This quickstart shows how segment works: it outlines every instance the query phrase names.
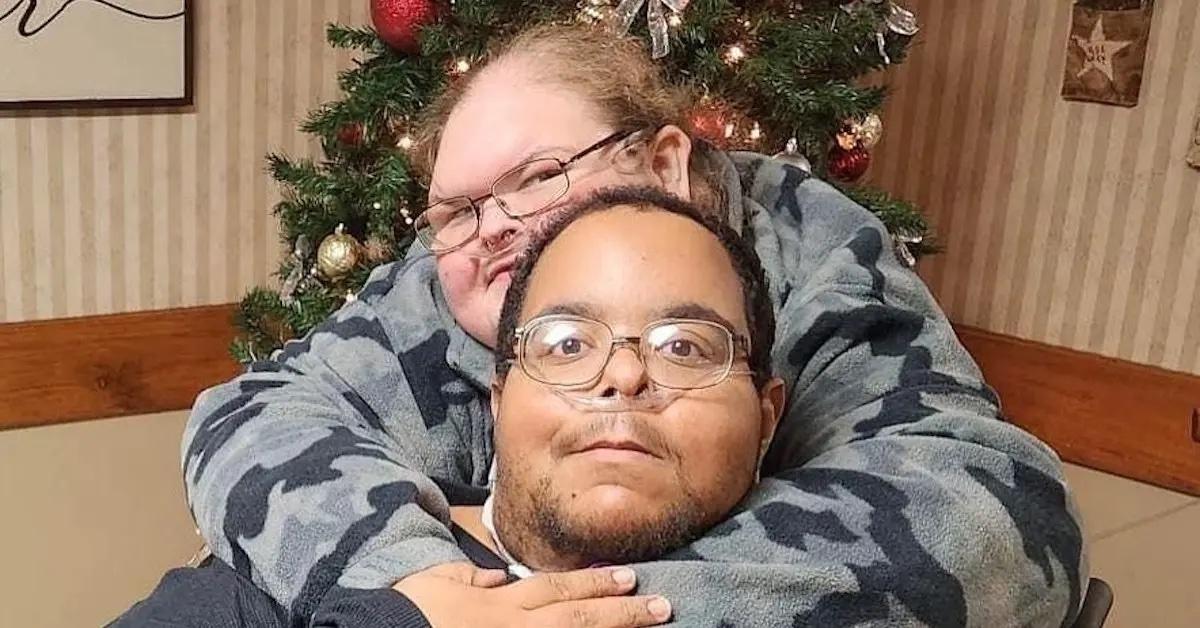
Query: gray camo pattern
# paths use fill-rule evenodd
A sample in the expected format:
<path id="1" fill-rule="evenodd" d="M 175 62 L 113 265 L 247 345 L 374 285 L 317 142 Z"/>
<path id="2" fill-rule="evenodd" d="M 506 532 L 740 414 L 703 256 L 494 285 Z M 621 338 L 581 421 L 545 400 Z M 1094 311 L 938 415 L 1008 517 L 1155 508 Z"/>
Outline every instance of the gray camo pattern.
<path id="1" fill-rule="evenodd" d="M 801 171 L 753 153 L 731 153 L 726 163 L 731 223 L 755 245 L 769 278 L 779 323 L 772 365 L 790 386 L 789 407 L 767 458 L 763 483 L 735 513 L 707 536 L 652 563 L 636 565 L 641 590 L 668 596 L 680 626 L 1069 626 L 1088 576 L 1079 519 L 1055 452 L 1002 419 L 999 403 L 920 278 L 897 262 L 884 227 L 873 215 Z M 197 398 L 181 448 L 189 505 L 210 549 L 289 609 L 293 625 L 305 627 L 334 589 L 386 587 L 407 574 L 464 557 L 448 531 L 448 503 L 434 481 L 484 486 L 493 449 L 488 387 L 493 366 L 491 352 L 455 325 L 438 286 L 433 257 L 415 250 L 403 261 L 378 268 L 359 296 L 306 337 Z"/>

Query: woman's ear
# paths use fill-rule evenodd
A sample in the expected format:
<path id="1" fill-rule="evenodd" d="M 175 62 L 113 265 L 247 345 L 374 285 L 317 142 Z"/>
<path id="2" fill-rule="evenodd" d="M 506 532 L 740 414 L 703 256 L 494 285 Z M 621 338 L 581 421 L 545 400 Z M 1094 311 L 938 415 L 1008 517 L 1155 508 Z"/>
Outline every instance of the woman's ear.
<path id="1" fill-rule="evenodd" d="M 692 143 L 686 132 L 674 125 L 666 125 L 658 131 L 650 141 L 648 147 L 648 157 L 651 174 L 655 177 L 664 190 L 688 201 L 692 200 L 690 181 L 690 163 Z"/>
<path id="2" fill-rule="evenodd" d="M 494 375 L 490 388 L 491 392 L 490 397 L 490 404 L 494 424 L 498 420 L 500 415 L 501 401 L 503 387 L 499 380 L 498 375 Z"/>

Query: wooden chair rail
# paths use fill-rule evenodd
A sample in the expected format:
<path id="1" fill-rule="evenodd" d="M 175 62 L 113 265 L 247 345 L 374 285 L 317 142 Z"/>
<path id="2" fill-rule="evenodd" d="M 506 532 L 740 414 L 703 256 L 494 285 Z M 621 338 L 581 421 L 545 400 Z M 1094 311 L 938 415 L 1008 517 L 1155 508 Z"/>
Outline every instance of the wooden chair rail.
<path id="1" fill-rule="evenodd" d="M 240 369 L 226 350 L 234 335 L 231 304 L 111 315 L 4 324 L 0 326 L 0 430 L 188 408 L 200 390 L 235 376 Z"/>

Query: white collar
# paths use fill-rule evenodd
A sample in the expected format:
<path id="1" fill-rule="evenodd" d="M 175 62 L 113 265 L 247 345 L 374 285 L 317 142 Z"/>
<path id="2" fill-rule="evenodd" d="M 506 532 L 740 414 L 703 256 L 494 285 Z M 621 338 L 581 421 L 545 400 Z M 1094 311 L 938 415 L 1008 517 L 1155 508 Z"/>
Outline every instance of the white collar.
<path id="1" fill-rule="evenodd" d="M 522 579 L 534 576 L 534 571 L 514 558 L 510 552 L 505 548 L 496 531 L 494 520 L 493 494 L 489 494 L 482 507 L 482 523 L 490 535 L 498 554 L 509 564 L 507 571 L 514 576 Z"/>

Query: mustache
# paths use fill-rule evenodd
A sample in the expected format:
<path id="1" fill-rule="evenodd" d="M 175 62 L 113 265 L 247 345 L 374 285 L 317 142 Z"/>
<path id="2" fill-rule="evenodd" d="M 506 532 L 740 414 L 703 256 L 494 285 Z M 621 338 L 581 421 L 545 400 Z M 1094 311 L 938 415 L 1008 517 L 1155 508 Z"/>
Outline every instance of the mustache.
<path id="1" fill-rule="evenodd" d="M 603 413 L 568 433 L 559 440 L 556 454 L 563 455 L 573 453 L 599 440 L 615 436 L 636 442 L 655 456 L 663 457 L 670 449 L 664 436 L 646 420 L 635 414 L 621 413 Z"/>
<path id="2" fill-rule="evenodd" d="M 681 390 L 657 388 L 633 397 L 622 395 L 602 397 L 584 394 L 558 388 L 551 388 L 552 392 L 577 411 L 587 413 L 629 413 L 633 412 L 654 413 L 661 412 L 683 394 Z"/>

